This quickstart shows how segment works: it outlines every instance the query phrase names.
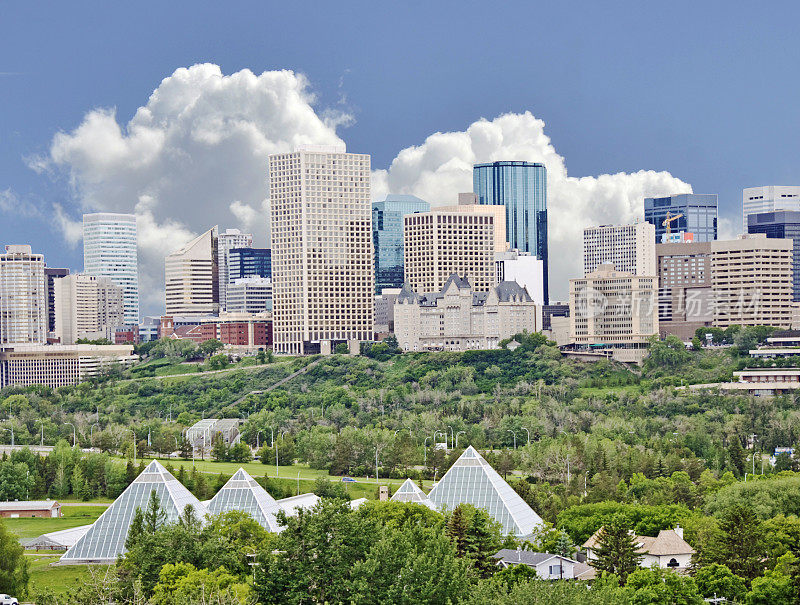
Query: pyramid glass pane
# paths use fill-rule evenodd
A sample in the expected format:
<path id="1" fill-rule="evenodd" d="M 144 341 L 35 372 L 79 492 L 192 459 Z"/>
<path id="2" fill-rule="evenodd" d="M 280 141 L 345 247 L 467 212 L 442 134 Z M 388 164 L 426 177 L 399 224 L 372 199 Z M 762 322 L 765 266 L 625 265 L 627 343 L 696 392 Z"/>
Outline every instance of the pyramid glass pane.
<path id="1" fill-rule="evenodd" d="M 450 510 L 463 503 L 484 509 L 501 524 L 505 532 L 519 536 L 528 536 L 542 523 L 541 519 L 530 507 L 501 477 L 471 445 L 432 490 L 427 497 L 438 507 L 445 507 Z"/>
<path id="2" fill-rule="evenodd" d="M 152 491 L 156 493 L 166 514 L 167 522 L 176 522 L 186 506 L 190 504 L 194 507 L 197 516 L 202 518 L 206 512 L 205 507 L 176 479 L 158 462 L 153 461 L 95 522 L 84 535 L 59 559 L 61 564 L 84 562 L 96 562 L 113 561 L 119 555 L 125 552 L 125 543 L 130 525 L 137 508 L 145 509 Z"/>
<path id="3" fill-rule="evenodd" d="M 274 514 L 281 508 L 273 497 L 247 473 L 243 469 L 239 469 L 214 497 L 208 504 L 208 513 L 215 514 L 236 510 L 248 513 L 264 528 L 274 532 L 281 531 Z"/>
<path id="4" fill-rule="evenodd" d="M 391 501 L 408 502 L 413 502 L 423 504 L 432 508 L 434 508 L 428 497 L 411 479 L 407 479 L 391 497 Z"/>

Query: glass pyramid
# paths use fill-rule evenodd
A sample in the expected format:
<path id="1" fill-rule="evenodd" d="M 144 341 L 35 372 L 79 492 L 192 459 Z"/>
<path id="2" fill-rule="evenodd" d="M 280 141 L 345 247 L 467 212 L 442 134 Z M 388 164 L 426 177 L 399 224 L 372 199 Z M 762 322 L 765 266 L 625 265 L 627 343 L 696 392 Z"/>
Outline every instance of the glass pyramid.
<path id="1" fill-rule="evenodd" d="M 520 537 L 529 536 L 543 521 L 530 507 L 471 445 L 465 451 L 430 492 L 427 497 L 439 508 L 453 509 L 459 504 L 466 503 L 485 510 L 497 521 L 501 524 L 505 532 Z"/>
<path id="2" fill-rule="evenodd" d="M 397 490 L 392 496 L 390 500 L 392 501 L 405 502 L 411 502 L 425 505 L 433 509 L 437 508 L 434 505 L 420 487 L 415 484 L 411 479 L 407 479 Z"/>
<path id="3" fill-rule="evenodd" d="M 88 531 L 59 559 L 59 564 L 93 563 L 112 562 L 121 554 L 125 552 L 125 543 L 130 525 L 137 508 L 145 509 L 152 491 L 156 491 L 166 515 L 167 522 L 176 522 L 186 506 L 192 504 L 199 519 L 206 515 L 206 509 L 190 491 L 186 488 L 157 461 L 153 461 L 144 470 L 91 526 Z"/>
<path id="4" fill-rule="evenodd" d="M 208 504 L 208 513 L 215 514 L 236 510 L 248 513 L 261 525 L 266 529 L 273 532 L 280 532 L 280 528 L 274 513 L 282 509 L 275 499 L 241 467 L 219 491 Z"/>

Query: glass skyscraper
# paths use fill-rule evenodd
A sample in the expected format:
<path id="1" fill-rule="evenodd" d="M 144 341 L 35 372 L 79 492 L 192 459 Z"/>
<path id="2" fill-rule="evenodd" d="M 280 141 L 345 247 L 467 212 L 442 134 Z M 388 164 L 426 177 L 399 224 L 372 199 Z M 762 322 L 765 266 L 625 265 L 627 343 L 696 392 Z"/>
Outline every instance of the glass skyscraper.
<path id="1" fill-rule="evenodd" d="M 543 287 L 545 305 L 549 300 L 547 212 L 547 174 L 544 164 L 521 161 L 498 161 L 474 165 L 473 171 L 473 192 L 477 195 L 479 204 L 492 205 L 502 205 L 506 207 L 506 232 L 511 248 L 535 255 L 543 262 Z"/>
<path id="2" fill-rule="evenodd" d="M 372 226 L 375 260 L 375 284 L 376 292 L 380 293 L 383 288 L 401 288 L 404 280 L 404 215 L 420 212 L 426 212 L 430 210 L 430 204 L 419 198 L 412 195 L 387 195 L 383 201 L 372 202 Z"/>
<path id="3" fill-rule="evenodd" d="M 123 288 L 124 320 L 126 324 L 139 324 L 138 264 L 136 216 L 131 214 L 101 213 L 83 214 L 84 272 L 95 277 L 109 277 L 114 284 Z"/>
<path id="4" fill-rule="evenodd" d="M 670 216 L 683 215 L 670 223 L 670 229 L 673 233 L 683 231 L 693 234 L 693 242 L 708 242 L 717 240 L 717 230 L 718 202 L 716 194 L 679 194 L 665 197 L 644 199 L 644 211 L 645 221 L 655 225 L 656 243 L 662 243 L 662 237 L 666 232 L 666 228 L 663 224 L 669 211 Z"/>
<path id="5" fill-rule="evenodd" d="M 747 229 L 749 234 L 760 233 L 766 234 L 767 238 L 784 239 L 793 239 L 793 258 L 792 269 L 793 301 L 800 301 L 800 211 L 776 211 L 747 215 Z"/>
<path id="6" fill-rule="evenodd" d="M 237 279 L 252 277 L 272 278 L 271 265 L 271 249 L 265 248 L 266 249 L 245 247 L 246 248 L 234 248 L 228 251 L 228 279 L 229 283 L 233 283 Z"/>

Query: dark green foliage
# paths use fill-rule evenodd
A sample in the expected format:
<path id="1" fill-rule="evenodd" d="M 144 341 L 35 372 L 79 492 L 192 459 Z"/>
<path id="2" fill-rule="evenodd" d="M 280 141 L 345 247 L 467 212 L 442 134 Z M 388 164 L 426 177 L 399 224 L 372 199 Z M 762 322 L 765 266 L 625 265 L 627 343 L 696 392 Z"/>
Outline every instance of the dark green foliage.
<path id="1" fill-rule="evenodd" d="M 0 593 L 7 593 L 20 598 L 26 595 L 29 581 L 28 562 L 24 555 L 24 551 L 16 536 L 8 531 L 2 519 L 0 519 Z"/>
<path id="2" fill-rule="evenodd" d="M 634 573 L 643 557 L 638 551 L 638 546 L 632 529 L 627 519 L 623 516 L 618 514 L 613 517 L 602 526 L 597 535 L 597 542 L 595 548 L 596 559 L 591 564 L 599 571 L 614 574 L 619 577 L 621 583 L 625 584 L 629 574 Z"/>

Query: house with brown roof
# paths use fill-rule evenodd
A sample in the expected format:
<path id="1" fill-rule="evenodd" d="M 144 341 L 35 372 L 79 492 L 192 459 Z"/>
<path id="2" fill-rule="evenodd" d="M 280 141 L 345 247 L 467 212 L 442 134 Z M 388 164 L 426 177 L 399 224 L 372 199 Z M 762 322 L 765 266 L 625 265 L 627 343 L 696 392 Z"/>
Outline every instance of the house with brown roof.
<path id="1" fill-rule="evenodd" d="M 662 568 L 669 568 L 679 570 L 687 568 L 691 562 L 691 558 L 695 551 L 683 538 L 683 528 L 677 526 L 673 529 L 660 531 L 657 537 L 645 536 L 634 536 L 639 547 L 638 552 L 643 555 L 640 565 L 644 567 L 650 567 L 654 564 Z M 583 545 L 587 553 L 587 561 L 591 562 L 597 559 L 597 548 L 598 536 L 602 528 L 601 526 Z"/>
<path id="2" fill-rule="evenodd" d="M 595 577 L 594 569 L 588 565 L 560 555 L 551 553 L 542 553 L 523 550 L 502 549 L 492 557 L 498 560 L 498 566 L 505 568 L 517 565 L 526 565 L 535 571 L 540 578 L 548 580 L 555 580 L 562 579 L 566 580 L 581 579 L 587 580 Z"/>

